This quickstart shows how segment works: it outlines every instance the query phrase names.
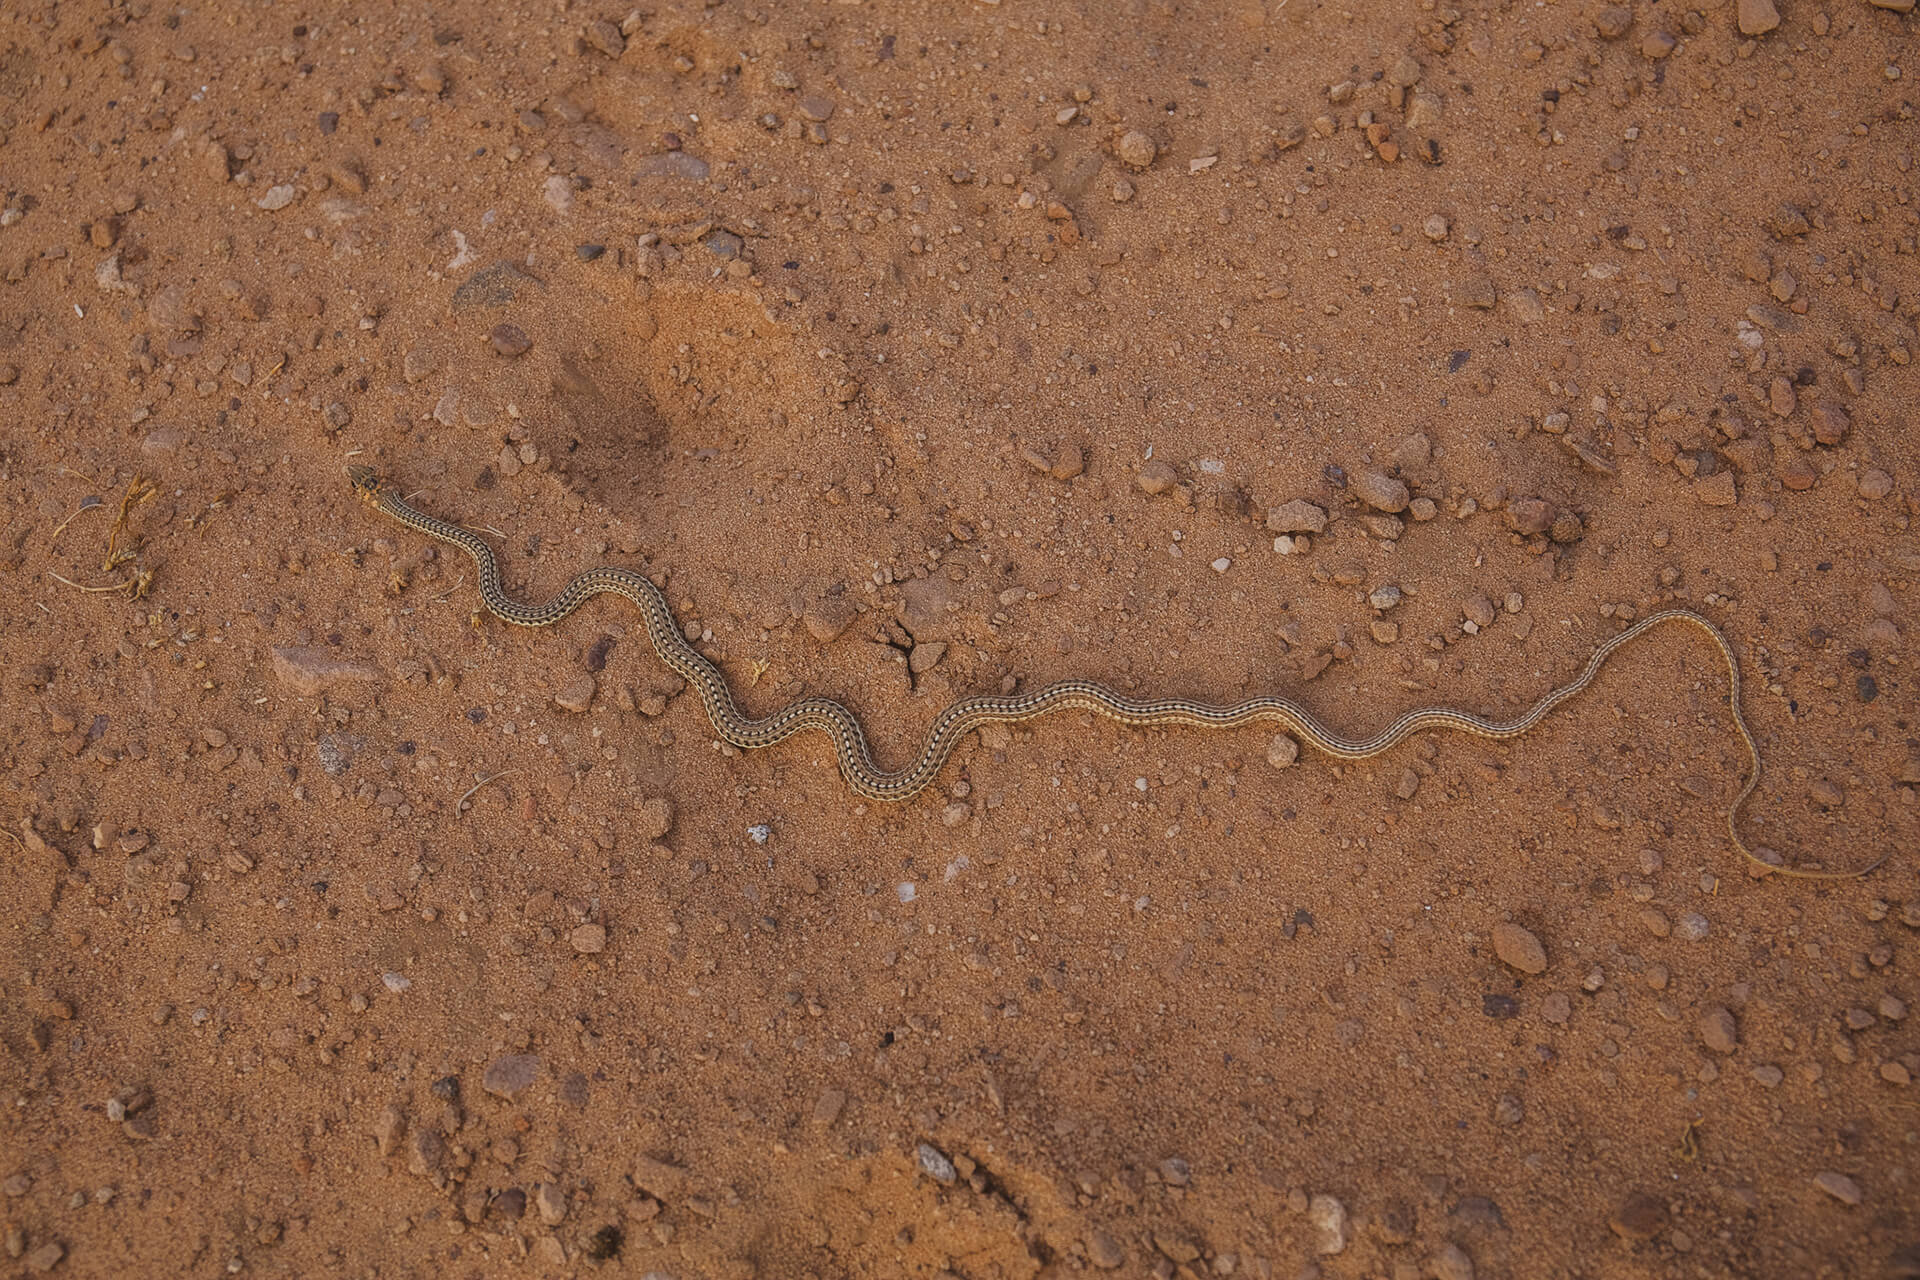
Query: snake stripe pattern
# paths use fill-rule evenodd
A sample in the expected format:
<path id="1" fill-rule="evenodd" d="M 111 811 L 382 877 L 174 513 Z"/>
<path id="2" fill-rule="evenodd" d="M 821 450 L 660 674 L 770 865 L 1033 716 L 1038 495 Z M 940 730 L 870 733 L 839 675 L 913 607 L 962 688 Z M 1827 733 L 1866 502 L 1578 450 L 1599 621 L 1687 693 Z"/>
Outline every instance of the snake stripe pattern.
<path id="1" fill-rule="evenodd" d="M 1863 875 L 1879 865 L 1839 872 L 1774 865 L 1750 849 L 1739 832 L 1738 815 L 1761 778 L 1761 752 L 1742 714 L 1738 656 L 1720 630 L 1706 617 L 1685 608 L 1653 613 L 1601 643 L 1576 679 L 1550 692 L 1517 718 L 1500 720 L 1445 706 L 1410 709 L 1373 735 L 1353 739 L 1332 731 L 1308 708 L 1284 696 L 1262 694 L 1223 707 L 1179 698 L 1136 699 L 1096 682 L 1071 678 L 1025 694 L 963 696 L 936 715 L 917 757 L 906 768 L 889 772 L 876 764 L 858 717 L 841 702 L 822 697 L 802 698 L 759 720 L 743 714 L 721 672 L 682 635 L 663 594 L 646 576 L 629 568 L 603 567 L 580 572 L 552 600 L 536 606 L 518 602 L 505 593 L 497 557 L 489 544 L 472 531 L 420 511 L 371 467 L 348 467 L 353 490 L 374 509 L 417 532 L 466 552 L 476 564 L 480 596 L 490 612 L 507 623 L 530 628 L 552 626 L 601 593 L 623 595 L 640 609 L 652 645 L 662 662 L 696 689 L 718 736 L 739 749 L 765 749 L 807 730 L 821 731 L 832 740 L 840 769 L 852 791 L 868 799 L 896 802 L 913 798 L 933 782 L 964 735 L 989 724 L 1022 722 L 1068 709 L 1093 712 L 1131 727 L 1235 728 L 1258 722 L 1278 723 L 1321 752 L 1346 760 L 1363 760 L 1387 752 L 1412 735 L 1444 729 L 1484 739 L 1507 740 L 1528 733 L 1561 704 L 1588 688 L 1612 654 L 1655 629 L 1674 622 L 1694 626 L 1713 640 L 1728 668 L 1731 717 L 1751 760 L 1751 768 L 1726 814 L 1728 834 L 1743 857 L 1772 873 L 1804 879 L 1840 879 Z"/>

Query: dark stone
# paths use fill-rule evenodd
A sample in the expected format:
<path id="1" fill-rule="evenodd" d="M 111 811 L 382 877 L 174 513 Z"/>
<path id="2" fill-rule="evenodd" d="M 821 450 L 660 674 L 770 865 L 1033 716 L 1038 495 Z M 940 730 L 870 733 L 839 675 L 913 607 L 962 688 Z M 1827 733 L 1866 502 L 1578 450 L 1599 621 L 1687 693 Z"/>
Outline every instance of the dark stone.
<path id="1" fill-rule="evenodd" d="M 318 117 L 318 126 L 322 135 L 331 135 L 337 130 L 340 115 L 336 112 L 321 112 Z"/>
<path id="2" fill-rule="evenodd" d="M 501 356 L 511 358 L 525 354 L 533 344 L 531 338 L 518 326 L 505 323 L 494 326 L 488 336 L 488 340 L 494 351 Z"/>
<path id="3" fill-rule="evenodd" d="M 1863 674 L 1857 678 L 1856 686 L 1858 699 L 1863 703 L 1872 703 L 1877 697 L 1879 692 L 1876 679 L 1871 675 Z"/>
<path id="4" fill-rule="evenodd" d="M 533 1084 L 540 1072 L 541 1061 L 538 1056 L 530 1054 L 511 1054 L 497 1058 L 487 1068 L 483 1077 L 483 1086 L 487 1092 L 511 1101 Z"/>
<path id="5" fill-rule="evenodd" d="M 576 247 L 576 253 L 581 260 L 590 262 L 598 259 L 605 254 L 605 246 L 601 244 L 581 244 Z"/>
<path id="6" fill-rule="evenodd" d="M 1485 1196 L 1472 1195 L 1461 1198 L 1450 1212 L 1449 1217 L 1464 1227 L 1480 1227 L 1505 1231 L 1508 1225 L 1500 1208 L 1495 1202 Z"/>
<path id="7" fill-rule="evenodd" d="M 1519 1004 L 1513 997 L 1498 993 L 1488 993 L 1483 996 L 1483 1011 L 1486 1016 L 1498 1020 L 1511 1019 L 1519 1014 Z"/>
<path id="8" fill-rule="evenodd" d="M 623 1243 L 623 1235 L 619 1227 L 608 1223 L 594 1231 L 587 1239 L 584 1246 L 584 1252 L 589 1259 L 595 1261 L 607 1261 L 618 1255 Z"/>
<path id="9" fill-rule="evenodd" d="M 546 287 L 544 282 L 529 274 L 514 262 L 502 260 L 478 270 L 457 288 L 452 299 L 452 309 L 457 312 L 477 307 L 498 307 L 513 302 L 525 292 L 544 291 Z"/>

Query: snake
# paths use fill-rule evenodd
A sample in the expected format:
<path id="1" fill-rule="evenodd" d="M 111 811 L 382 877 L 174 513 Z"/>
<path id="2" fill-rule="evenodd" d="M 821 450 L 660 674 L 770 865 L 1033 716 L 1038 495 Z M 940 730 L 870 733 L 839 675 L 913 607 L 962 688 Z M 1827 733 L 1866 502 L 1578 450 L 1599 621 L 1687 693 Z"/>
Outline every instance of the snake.
<path id="1" fill-rule="evenodd" d="M 1696 628 L 1712 641 L 1726 665 L 1731 718 L 1752 763 L 1726 814 L 1726 828 L 1738 852 L 1763 873 L 1806 879 L 1846 879 L 1866 875 L 1886 859 L 1852 872 L 1785 866 L 1763 857 L 1743 840 L 1738 815 L 1761 781 L 1762 755 L 1741 708 L 1741 668 L 1735 650 L 1719 627 L 1697 611 L 1677 607 L 1649 614 L 1600 643 L 1577 678 L 1547 693 L 1517 718 L 1497 719 L 1445 705 L 1408 710 L 1368 737 L 1349 737 L 1333 731 L 1307 707 L 1287 697 L 1266 693 L 1221 706 L 1182 698 L 1135 699 L 1089 679 L 1064 679 L 1025 694 L 961 696 L 935 715 L 917 755 L 906 767 L 890 772 L 877 764 L 857 715 L 839 701 L 820 696 L 802 697 L 761 719 L 744 715 L 722 673 L 683 635 L 661 590 L 642 572 L 614 565 L 581 571 L 545 604 L 525 604 L 507 595 L 495 551 L 479 534 L 415 508 L 394 483 L 367 465 L 346 468 L 353 491 L 371 508 L 418 533 L 468 553 L 477 568 L 479 594 L 488 611 L 504 622 L 526 628 L 551 627 L 603 592 L 623 596 L 639 608 L 652 646 L 661 661 L 696 690 L 718 737 L 742 751 L 772 747 L 803 731 L 820 731 L 831 739 L 840 771 L 853 794 L 876 801 L 903 802 L 929 788 L 966 734 L 987 725 L 1024 722 L 1066 710 L 1089 711 L 1134 728 L 1184 727 L 1230 730 L 1258 722 L 1278 723 L 1323 754 L 1353 762 L 1379 756 L 1416 734 L 1439 729 L 1495 741 L 1516 738 L 1532 730 L 1561 705 L 1589 687 L 1613 654 L 1656 629 L 1677 623 Z"/>

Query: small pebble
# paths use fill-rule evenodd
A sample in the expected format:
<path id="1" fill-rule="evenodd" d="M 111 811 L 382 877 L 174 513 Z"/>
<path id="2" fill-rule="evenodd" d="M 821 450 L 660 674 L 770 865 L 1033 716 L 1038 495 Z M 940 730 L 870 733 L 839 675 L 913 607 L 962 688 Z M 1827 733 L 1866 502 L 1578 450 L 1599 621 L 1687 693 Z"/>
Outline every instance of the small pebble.
<path id="1" fill-rule="evenodd" d="M 1378 510 L 1390 514 L 1406 510 L 1410 500 L 1410 493 L 1405 483 L 1380 471 L 1366 470 L 1353 480 L 1353 490 L 1364 502 Z"/>
<path id="2" fill-rule="evenodd" d="M 1549 964 L 1544 946 L 1535 935 L 1520 925 L 1505 921 L 1494 924 L 1492 931 L 1492 940 L 1496 955 L 1509 966 L 1527 974 L 1543 973 Z"/>
<path id="3" fill-rule="evenodd" d="M 493 327 L 488 334 L 488 341 L 494 351 L 504 357 L 517 357 L 526 353 L 533 345 L 530 337 L 518 326 L 507 323 L 502 323 Z"/>
<path id="4" fill-rule="evenodd" d="M 1114 1237 L 1104 1230 L 1096 1228 L 1089 1231 L 1086 1240 L 1088 1259 L 1097 1267 L 1104 1270 L 1114 1270 L 1124 1265 L 1127 1257 L 1124 1249 Z"/>
<path id="5" fill-rule="evenodd" d="M 582 954 L 597 954 L 605 950 L 607 939 L 607 930 L 603 925 L 596 923 L 587 923 L 577 927 L 569 934 L 569 942 L 575 952 Z"/>
<path id="6" fill-rule="evenodd" d="M 1846 1175 L 1833 1171 L 1824 1171 L 1815 1175 L 1813 1179 L 1814 1185 L 1848 1206 L 1858 1206 L 1864 1201 L 1864 1194 L 1858 1183 Z"/>
<path id="7" fill-rule="evenodd" d="M 1276 734 L 1270 739 L 1267 749 L 1267 758 L 1270 765 L 1277 769 L 1284 769 L 1294 764 L 1298 760 L 1300 748 L 1294 738 L 1285 734 Z"/>
<path id="8" fill-rule="evenodd" d="M 1473 1280 L 1475 1273 L 1472 1259 L 1460 1247 L 1452 1243 L 1447 1243 L 1428 1261 L 1428 1272 L 1436 1280 Z"/>
<path id="9" fill-rule="evenodd" d="M 928 1143 L 922 1142 L 916 1147 L 916 1158 L 918 1166 L 927 1176 L 944 1185 L 952 1185 L 958 1180 L 958 1173 L 952 1161 L 942 1152 Z"/>
<path id="10" fill-rule="evenodd" d="M 1321 1194 L 1311 1198 L 1306 1214 L 1315 1234 L 1314 1251 L 1321 1256 L 1335 1255 L 1344 1251 L 1348 1243 L 1349 1215 L 1341 1201 L 1331 1195 Z"/>
<path id="11" fill-rule="evenodd" d="M 1741 34 L 1749 36 L 1760 36 L 1772 31 L 1780 25 L 1780 15 L 1772 0 L 1737 0 L 1737 21 Z"/>
<path id="12" fill-rule="evenodd" d="M 1178 474 L 1170 464 L 1160 460 L 1152 460 L 1144 464 L 1137 474 L 1136 482 L 1141 490 L 1151 496 L 1158 496 L 1169 492 L 1178 481 Z"/>
<path id="13" fill-rule="evenodd" d="M 596 689 L 596 683 L 592 675 L 581 675 L 567 684 L 553 696 L 553 700 L 556 705 L 569 712 L 584 713 L 590 709 Z"/>
<path id="14" fill-rule="evenodd" d="M 1632 1241 L 1649 1241 L 1664 1229 L 1669 1219 L 1669 1212 L 1663 1200 L 1641 1192 L 1633 1192 L 1609 1215 L 1608 1224 L 1615 1234 Z"/>
<path id="15" fill-rule="evenodd" d="M 1696 1028 L 1698 1036 L 1705 1047 L 1714 1052 L 1725 1055 L 1733 1053 L 1738 1046 L 1738 1036 L 1737 1025 L 1733 1014 L 1723 1006 L 1715 1005 L 1706 1010 L 1699 1018 Z"/>
<path id="16" fill-rule="evenodd" d="M 1314 503 L 1299 498 L 1267 511 L 1266 526 L 1269 531 L 1279 534 L 1319 534 L 1327 528 L 1328 518 L 1326 510 Z"/>
<path id="17" fill-rule="evenodd" d="M 1123 136 L 1117 146 L 1117 154 L 1123 163 L 1137 169 L 1143 169 L 1151 165 L 1157 155 L 1157 147 L 1153 140 L 1143 132 L 1134 129 Z"/>
<path id="18" fill-rule="evenodd" d="M 535 1054 L 511 1054 L 497 1058 L 489 1064 L 483 1076 L 482 1087 L 488 1093 L 512 1101 L 534 1083 L 540 1073 L 541 1059 Z"/>

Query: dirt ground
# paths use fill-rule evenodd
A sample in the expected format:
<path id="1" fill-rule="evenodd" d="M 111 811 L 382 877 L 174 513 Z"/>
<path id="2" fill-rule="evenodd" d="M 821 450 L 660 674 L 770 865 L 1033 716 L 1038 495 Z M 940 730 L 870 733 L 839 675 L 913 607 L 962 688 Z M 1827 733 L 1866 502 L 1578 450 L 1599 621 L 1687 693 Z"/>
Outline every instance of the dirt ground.
<path id="1" fill-rule="evenodd" d="M 1916 375 L 1920 323 L 1913 0 L 1491 4 L 1124 0 L 659 0 L 646 6 L 17 3 L 0 6 L 0 868 L 0 1216 L 8 1275 L 919 1277 L 1920 1276 L 1920 938 Z M 1744 830 L 1788 864 L 1877 871 L 1832 882 L 1749 875 L 1724 826 L 1745 767 L 1718 655 L 1698 632 L 1663 627 L 1618 655 L 1593 689 L 1511 743 L 1436 734 L 1348 765 L 1263 730 L 1133 731 L 1077 713 L 970 736 L 932 789 L 899 806 L 855 799 L 818 735 L 745 755 L 725 746 L 618 597 L 531 632 L 481 613 L 474 564 L 356 502 L 342 470 L 354 461 L 492 542 L 514 596 L 539 600 L 590 565 L 642 567 L 751 711 L 822 693 L 857 709 L 882 760 L 904 762 L 951 698 L 1087 675 L 1139 696 L 1287 692 L 1355 735 L 1422 704 L 1518 714 L 1634 618 L 1679 603 L 1726 628 L 1767 768 Z"/>

